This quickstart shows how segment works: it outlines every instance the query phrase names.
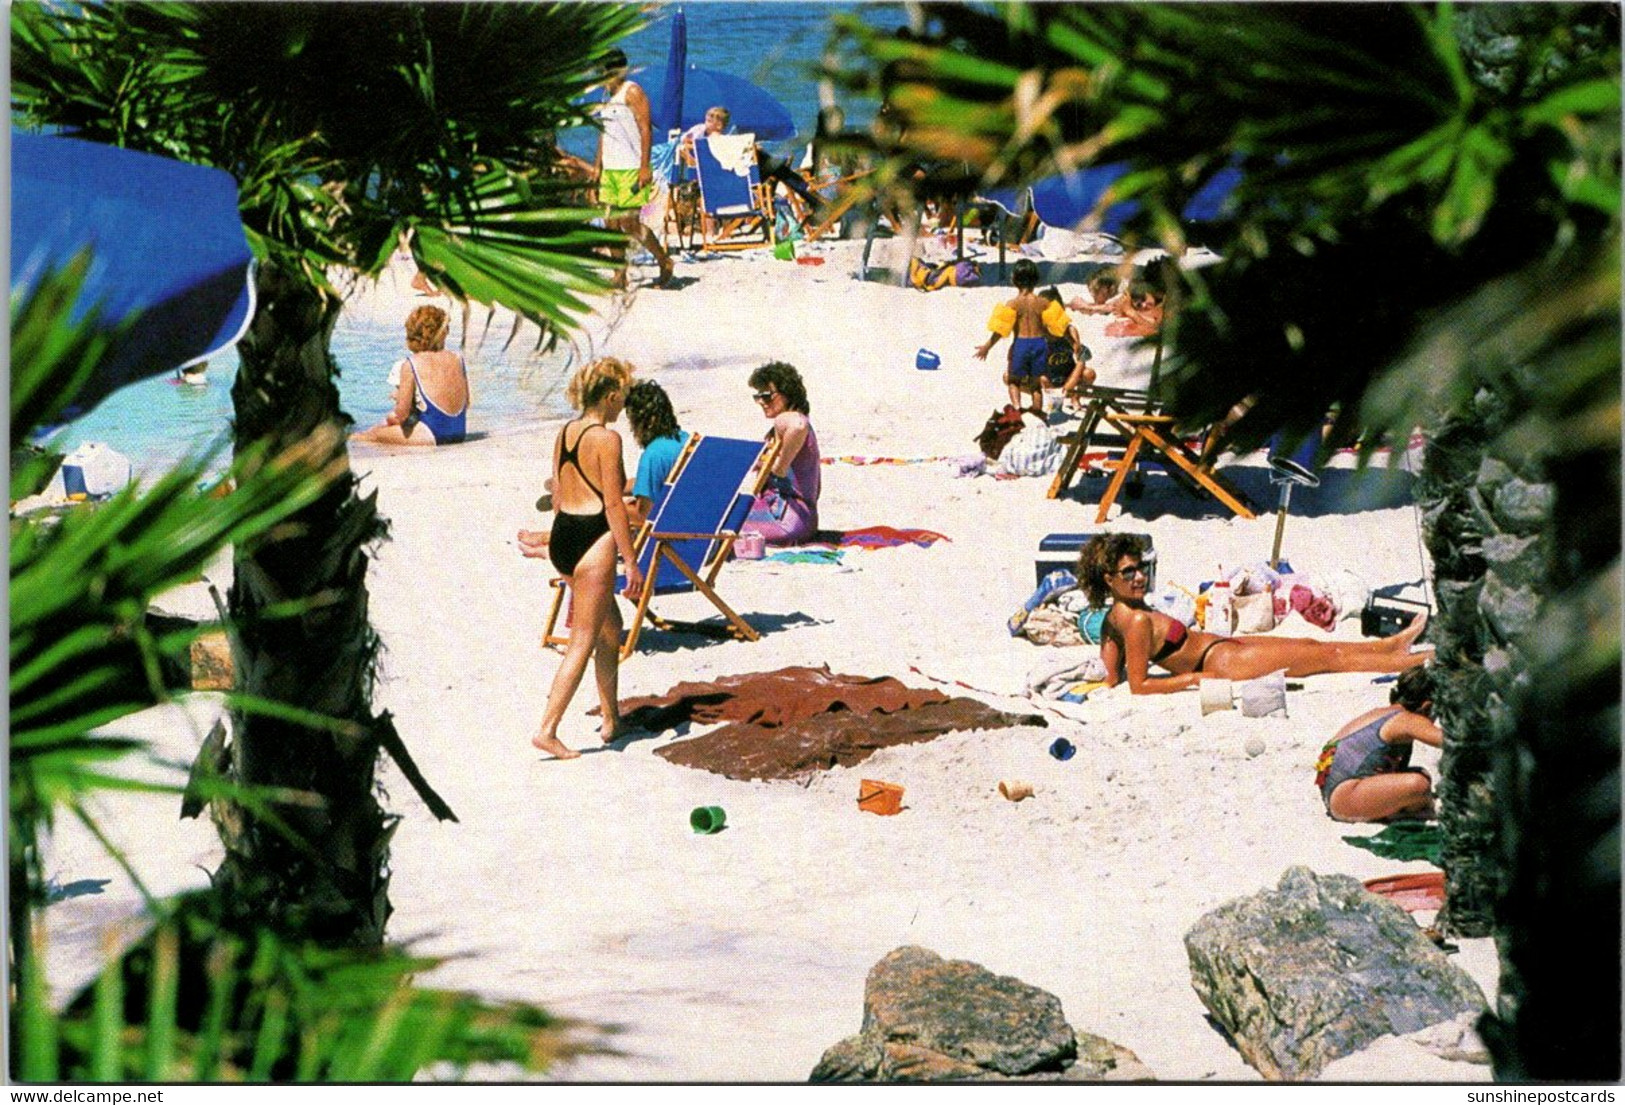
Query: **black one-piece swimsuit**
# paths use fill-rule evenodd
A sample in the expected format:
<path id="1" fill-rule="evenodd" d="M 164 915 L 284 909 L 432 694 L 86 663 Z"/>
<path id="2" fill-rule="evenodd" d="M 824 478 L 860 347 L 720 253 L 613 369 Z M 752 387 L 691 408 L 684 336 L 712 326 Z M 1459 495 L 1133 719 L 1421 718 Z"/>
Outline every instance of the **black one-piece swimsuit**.
<path id="1" fill-rule="evenodd" d="M 610 531 L 602 493 L 586 475 L 578 460 L 578 450 L 582 440 L 593 427 L 583 431 L 573 447 L 564 445 L 569 428 L 577 424 L 573 422 L 566 426 L 561 434 L 561 449 L 558 469 L 561 473 L 565 463 L 573 464 L 586 484 L 600 500 L 600 510 L 590 514 L 574 514 L 559 510 L 554 517 L 549 547 L 550 559 L 560 573 L 567 576 L 572 574 L 582 558 L 599 538 Z"/>

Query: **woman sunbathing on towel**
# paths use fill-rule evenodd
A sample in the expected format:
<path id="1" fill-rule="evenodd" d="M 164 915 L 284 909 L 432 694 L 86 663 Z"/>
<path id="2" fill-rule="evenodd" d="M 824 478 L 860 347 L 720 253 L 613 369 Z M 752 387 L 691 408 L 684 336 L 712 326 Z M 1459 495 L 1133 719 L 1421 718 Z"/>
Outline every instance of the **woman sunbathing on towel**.
<path id="1" fill-rule="evenodd" d="M 1390 707 L 1369 710 L 1345 724 L 1322 750 L 1316 764 L 1316 786 L 1320 789 L 1330 817 L 1343 822 L 1381 821 L 1396 817 L 1431 817 L 1435 811 L 1430 778 L 1424 770 L 1408 766 L 1414 741 L 1441 747 L 1443 732 L 1432 719 L 1433 691 L 1431 670 L 1423 665 L 1403 672 L 1390 695 Z"/>
<path id="2" fill-rule="evenodd" d="M 1127 680 L 1133 694 L 1174 692 L 1195 686 L 1206 676 L 1244 681 L 1284 669 L 1289 677 L 1335 672 L 1397 672 L 1423 664 L 1428 654 L 1409 651 L 1426 625 L 1426 614 L 1419 614 L 1405 630 L 1393 637 L 1372 641 L 1350 642 L 1265 636 L 1233 638 L 1191 629 L 1166 614 L 1150 609 L 1145 602 L 1147 575 L 1143 565 L 1143 546 L 1138 538 L 1124 534 L 1100 534 L 1082 549 L 1077 573 L 1091 604 L 1099 607 L 1114 599 L 1104 624 L 1101 654 L 1110 687 Z M 1152 662 L 1173 674 L 1167 678 L 1148 678 Z"/>

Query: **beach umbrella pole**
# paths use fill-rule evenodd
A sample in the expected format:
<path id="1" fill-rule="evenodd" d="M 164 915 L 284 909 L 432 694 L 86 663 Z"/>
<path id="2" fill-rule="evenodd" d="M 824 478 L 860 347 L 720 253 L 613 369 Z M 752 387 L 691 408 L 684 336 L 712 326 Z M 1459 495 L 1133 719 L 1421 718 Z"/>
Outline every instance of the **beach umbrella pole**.
<path id="1" fill-rule="evenodd" d="M 1321 482 L 1317 475 L 1289 457 L 1272 455 L 1267 461 L 1272 471 L 1270 480 L 1281 488 L 1274 539 L 1269 566 L 1272 571 L 1278 568 L 1293 485 L 1316 487 Z"/>
<path id="2" fill-rule="evenodd" d="M 1269 566 L 1273 572 L 1279 565 L 1285 526 L 1289 510 L 1289 506 L 1293 483 L 1289 481 L 1282 481 L 1272 550 Z"/>

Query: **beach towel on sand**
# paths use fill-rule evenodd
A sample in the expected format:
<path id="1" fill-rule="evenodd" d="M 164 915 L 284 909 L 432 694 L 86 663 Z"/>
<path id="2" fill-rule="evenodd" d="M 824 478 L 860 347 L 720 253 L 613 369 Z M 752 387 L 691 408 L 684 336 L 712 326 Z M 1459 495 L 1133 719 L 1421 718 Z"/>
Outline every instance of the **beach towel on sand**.
<path id="1" fill-rule="evenodd" d="M 1442 830 L 1438 824 L 1414 821 L 1402 821 L 1388 825 L 1379 832 L 1369 837 L 1343 836 L 1345 842 L 1383 857 L 1400 861 L 1423 860 L 1436 865 L 1440 863 L 1442 851 Z"/>
<path id="2" fill-rule="evenodd" d="M 809 543 L 833 545 L 839 547 L 859 547 L 869 549 L 896 547 L 909 544 L 927 547 L 940 540 L 951 540 L 945 535 L 924 529 L 910 528 L 897 528 L 880 525 L 842 531 L 832 530 L 819 530 Z"/>
<path id="3" fill-rule="evenodd" d="M 938 691 L 907 687 L 895 678 L 837 674 L 825 667 L 798 667 L 723 677 L 713 682 L 681 682 L 664 695 L 622 700 L 621 713 L 629 727 L 659 732 L 685 722 L 732 722 L 713 732 L 657 749 L 655 753 L 674 763 L 710 771 L 735 779 L 779 779 L 861 762 L 882 747 L 926 741 L 949 732 L 1047 724 L 1041 716 L 1009 714 L 968 698 L 952 698 Z"/>

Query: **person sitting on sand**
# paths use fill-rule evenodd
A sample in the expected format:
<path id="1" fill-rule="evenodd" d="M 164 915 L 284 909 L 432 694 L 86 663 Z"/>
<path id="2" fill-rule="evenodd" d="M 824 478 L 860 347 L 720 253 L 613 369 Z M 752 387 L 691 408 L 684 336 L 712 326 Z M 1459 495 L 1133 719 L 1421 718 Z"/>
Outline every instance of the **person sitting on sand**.
<path id="1" fill-rule="evenodd" d="M 780 449 L 767 487 L 756 499 L 740 531 L 760 533 L 770 545 L 794 545 L 811 541 L 818 527 L 818 503 L 821 492 L 821 457 L 817 436 L 810 421 L 810 405 L 802 377 L 794 367 L 784 362 L 772 362 L 753 370 L 748 382 L 764 416 L 773 422 L 768 437 L 777 440 Z"/>
<path id="2" fill-rule="evenodd" d="M 669 396 L 655 381 L 637 381 L 627 391 L 625 412 L 632 435 L 642 449 L 635 476 L 625 489 L 624 499 L 628 513 L 628 524 L 635 531 L 662 501 L 667 491 L 666 481 L 689 436 L 678 424 Z M 518 540 L 523 556 L 547 557 L 550 531 L 520 530 Z M 549 499 L 554 486 L 551 478 L 544 484 Z"/>
<path id="3" fill-rule="evenodd" d="M 1113 599 L 1104 624 L 1101 654 L 1109 687 L 1127 681 L 1133 694 L 1174 692 L 1195 686 L 1206 676 L 1241 681 L 1280 671 L 1295 677 L 1334 672 L 1399 672 L 1425 663 L 1427 653 L 1410 651 L 1426 625 L 1426 614 L 1419 614 L 1400 634 L 1380 640 L 1352 642 L 1267 636 L 1227 637 L 1190 628 L 1145 604 L 1147 580 L 1141 539 L 1129 534 L 1100 534 L 1091 539 L 1081 552 L 1076 573 L 1092 606 L 1102 606 Z M 1149 678 L 1149 666 L 1154 663 L 1173 674 L 1168 678 Z"/>
<path id="4" fill-rule="evenodd" d="M 989 322 L 990 337 L 974 351 L 976 359 L 985 360 L 993 347 L 1001 338 L 1013 335 L 1005 377 L 1011 405 L 1021 408 L 1023 392 L 1032 394 L 1032 413 L 1044 416 L 1042 389 L 1048 385 L 1047 371 L 1048 347 L 1046 335 L 1063 338 L 1070 324 L 1061 302 L 1045 299 L 1034 292 L 1039 274 L 1036 265 L 1030 258 L 1021 258 L 1013 266 L 1012 279 L 1018 295 L 993 309 Z"/>
<path id="5" fill-rule="evenodd" d="M 553 678 L 544 714 L 531 744 L 561 760 L 581 755 L 558 740 L 559 722 L 583 679 L 589 657 L 593 660 L 602 716 L 601 739 L 606 745 L 619 737 L 618 680 L 621 620 L 614 594 L 618 554 L 625 565 L 627 597 L 637 595 L 644 583 L 634 555 L 626 508 L 618 491 L 625 483 L 620 436 L 608 427 L 622 414 L 634 371 L 628 363 L 607 356 L 582 366 L 569 381 L 566 395 L 582 415 L 564 426 L 554 444 L 552 471 L 557 507 L 547 551 L 554 566 L 571 587 L 571 637 Z"/>
<path id="6" fill-rule="evenodd" d="M 1086 284 L 1090 299 L 1076 297 L 1066 304 L 1067 309 L 1085 314 L 1116 314 L 1120 304 L 1126 301 L 1126 296 L 1120 289 L 1120 283 L 1115 273 L 1109 269 L 1101 269 L 1091 275 Z"/>
<path id="7" fill-rule="evenodd" d="M 1164 321 L 1164 293 L 1147 281 L 1138 279 L 1131 282 L 1127 295 L 1115 306 L 1115 313 L 1119 316 L 1106 326 L 1105 334 L 1110 337 L 1149 337 L 1158 333 Z"/>
<path id="8" fill-rule="evenodd" d="M 1083 343 L 1076 327 L 1069 322 L 1063 336 L 1046 336 L 1047 354 L 1046 381 L 1060 380 L 1063 396 L 1075 397 L 1081 390 L 1094 382 L 1097 374 L 1087 365 L 1092 353 Z M 1050 287 L 1040 293 L 1041 297 L 1057 304 L 1063 303 L 1058 288 Z"/>
<path id="9" fill-rule="evenodd" d="M 426 305 L 414 308 L 405 321 L 407 356 L 394 367 L 400 371 L 393 410 L 378 425 L 351 436 L 353 440 L 390 445 L 442 445 L 462 442 L 466 435 L 467 411 L 471 399 L 466 364 L 460 355 L 443 349 L 449 329 L 449 317 L 439 306 Z"/>
<path id="10" fill-rule="evenodd" d="M 1408 766 L 1414 741 L 1441 748 L 1444 733 L 1432 719 L 1433 685 L 1431 668 L 1419 665 L 1402 673 L 1390 694 L 1390 707 L 1368 710 L 1344 725 L 1322 750 L 1316 764 L 1315 786 L 1320 790 L 1330 817 L 1343 822 L 1383 821 L 1392 818 L 1430 818 L 1435 812 L 1430 778 L 1424 769 Z"/>

